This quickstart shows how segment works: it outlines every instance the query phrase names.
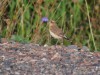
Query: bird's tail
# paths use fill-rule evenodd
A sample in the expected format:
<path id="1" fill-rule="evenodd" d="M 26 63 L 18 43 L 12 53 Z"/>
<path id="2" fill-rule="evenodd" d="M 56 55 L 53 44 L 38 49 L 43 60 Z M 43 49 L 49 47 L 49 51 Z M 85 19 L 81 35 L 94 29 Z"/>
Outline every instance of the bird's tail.
<path id="1" fill-rule="evenodd" d="M 66 39 L 66 40 L 71 42 L 72 44 L 72 40 L 69 40 L 71 39 L 65 36 L 62 38 Z"/>

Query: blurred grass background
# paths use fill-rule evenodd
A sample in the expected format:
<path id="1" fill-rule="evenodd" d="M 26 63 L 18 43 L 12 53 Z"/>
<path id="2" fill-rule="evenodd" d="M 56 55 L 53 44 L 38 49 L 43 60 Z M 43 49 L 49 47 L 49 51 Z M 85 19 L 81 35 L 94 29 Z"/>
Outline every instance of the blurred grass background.
<path id="1" fill-rule="evenodd" d="M 56 21 L 58 26 L 62 29 L 66 36 L 70 37 L 73 41 L 74 46 L 75 45 L 84 46 L 88 46 L 91 50 L 92 51 L 100 51 L 100 0 L 1 0 L 0 3 L 0 36 L 4 37 L 2 38 L 12 39 L 19 42 L 30 42 L 37 43 L 42 45 L 47 44 L 51 45 L 56 44 L 57 40 L 50 37 L 50 35 L 48 29 L 48 23 L 43 23 L 41 22 L 41 18 L 45 17 L 49 18 L 50 21 L 51 19 Z M 71 44 L 67 41 L 64 41 L 64 45 L 69 45 Z"/>

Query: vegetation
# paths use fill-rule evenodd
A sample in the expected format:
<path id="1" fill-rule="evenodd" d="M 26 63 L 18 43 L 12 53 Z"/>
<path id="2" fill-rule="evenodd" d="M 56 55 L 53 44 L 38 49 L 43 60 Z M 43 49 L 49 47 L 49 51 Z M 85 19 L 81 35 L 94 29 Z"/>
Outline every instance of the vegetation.
<path id="1" fill-rule="evenodd" d="M 29 42 L 38 43 L 42 45 L 47 44 L 56 44 L 57 40 L 50 37 L 50 35 L 48 29 L 48 23 L 44 23 L 40 20 L 44 17 L 46 17 L 50 20 L 52 19 L 56 21 L 58 26 L 62 29 L 65 34 L 73 40 L 73 44 L 82 45 L 88 46 L 92 51 L 100 51 L 100 14 L 100 9 L 99 11 L 100 5 L 100 0 L 1 0 L 0 3 L 0 35 L 5 38 L 12 39 L 20 42 L 24 41 L 25 42 Z M 69 45 L 71 44 L 67 41 L 64 41 L 64 45 Z"/>

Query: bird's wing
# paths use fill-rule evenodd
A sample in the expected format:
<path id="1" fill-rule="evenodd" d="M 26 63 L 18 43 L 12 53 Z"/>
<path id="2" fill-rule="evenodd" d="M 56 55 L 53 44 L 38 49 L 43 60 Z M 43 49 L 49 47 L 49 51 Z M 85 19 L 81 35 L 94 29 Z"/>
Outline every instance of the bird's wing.
<path id="1" fill-rule="evenodd" d="M 64 34 L 63 33 L 61 29 L 59 28 L 57 27 L 59 26 L 56 26 L 56 30 L 57 34 L 58 35 L 62 37 L 63 37 Z"/>

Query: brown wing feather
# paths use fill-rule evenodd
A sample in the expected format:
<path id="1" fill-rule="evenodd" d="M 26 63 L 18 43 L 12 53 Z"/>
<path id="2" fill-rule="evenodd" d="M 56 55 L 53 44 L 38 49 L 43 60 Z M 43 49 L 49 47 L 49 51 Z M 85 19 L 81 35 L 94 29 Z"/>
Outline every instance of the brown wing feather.
<path id="1" fill-rule="evenodd" d="M 62 37 L 63 37 L 63 33 L 61 29 L 57 27 L 59 26 L 56 25 L 52 25 L 51 27 L 50 25 L 50 29 L 54 34 L 55 32 L 57 36 L 58 35 Z"/>

